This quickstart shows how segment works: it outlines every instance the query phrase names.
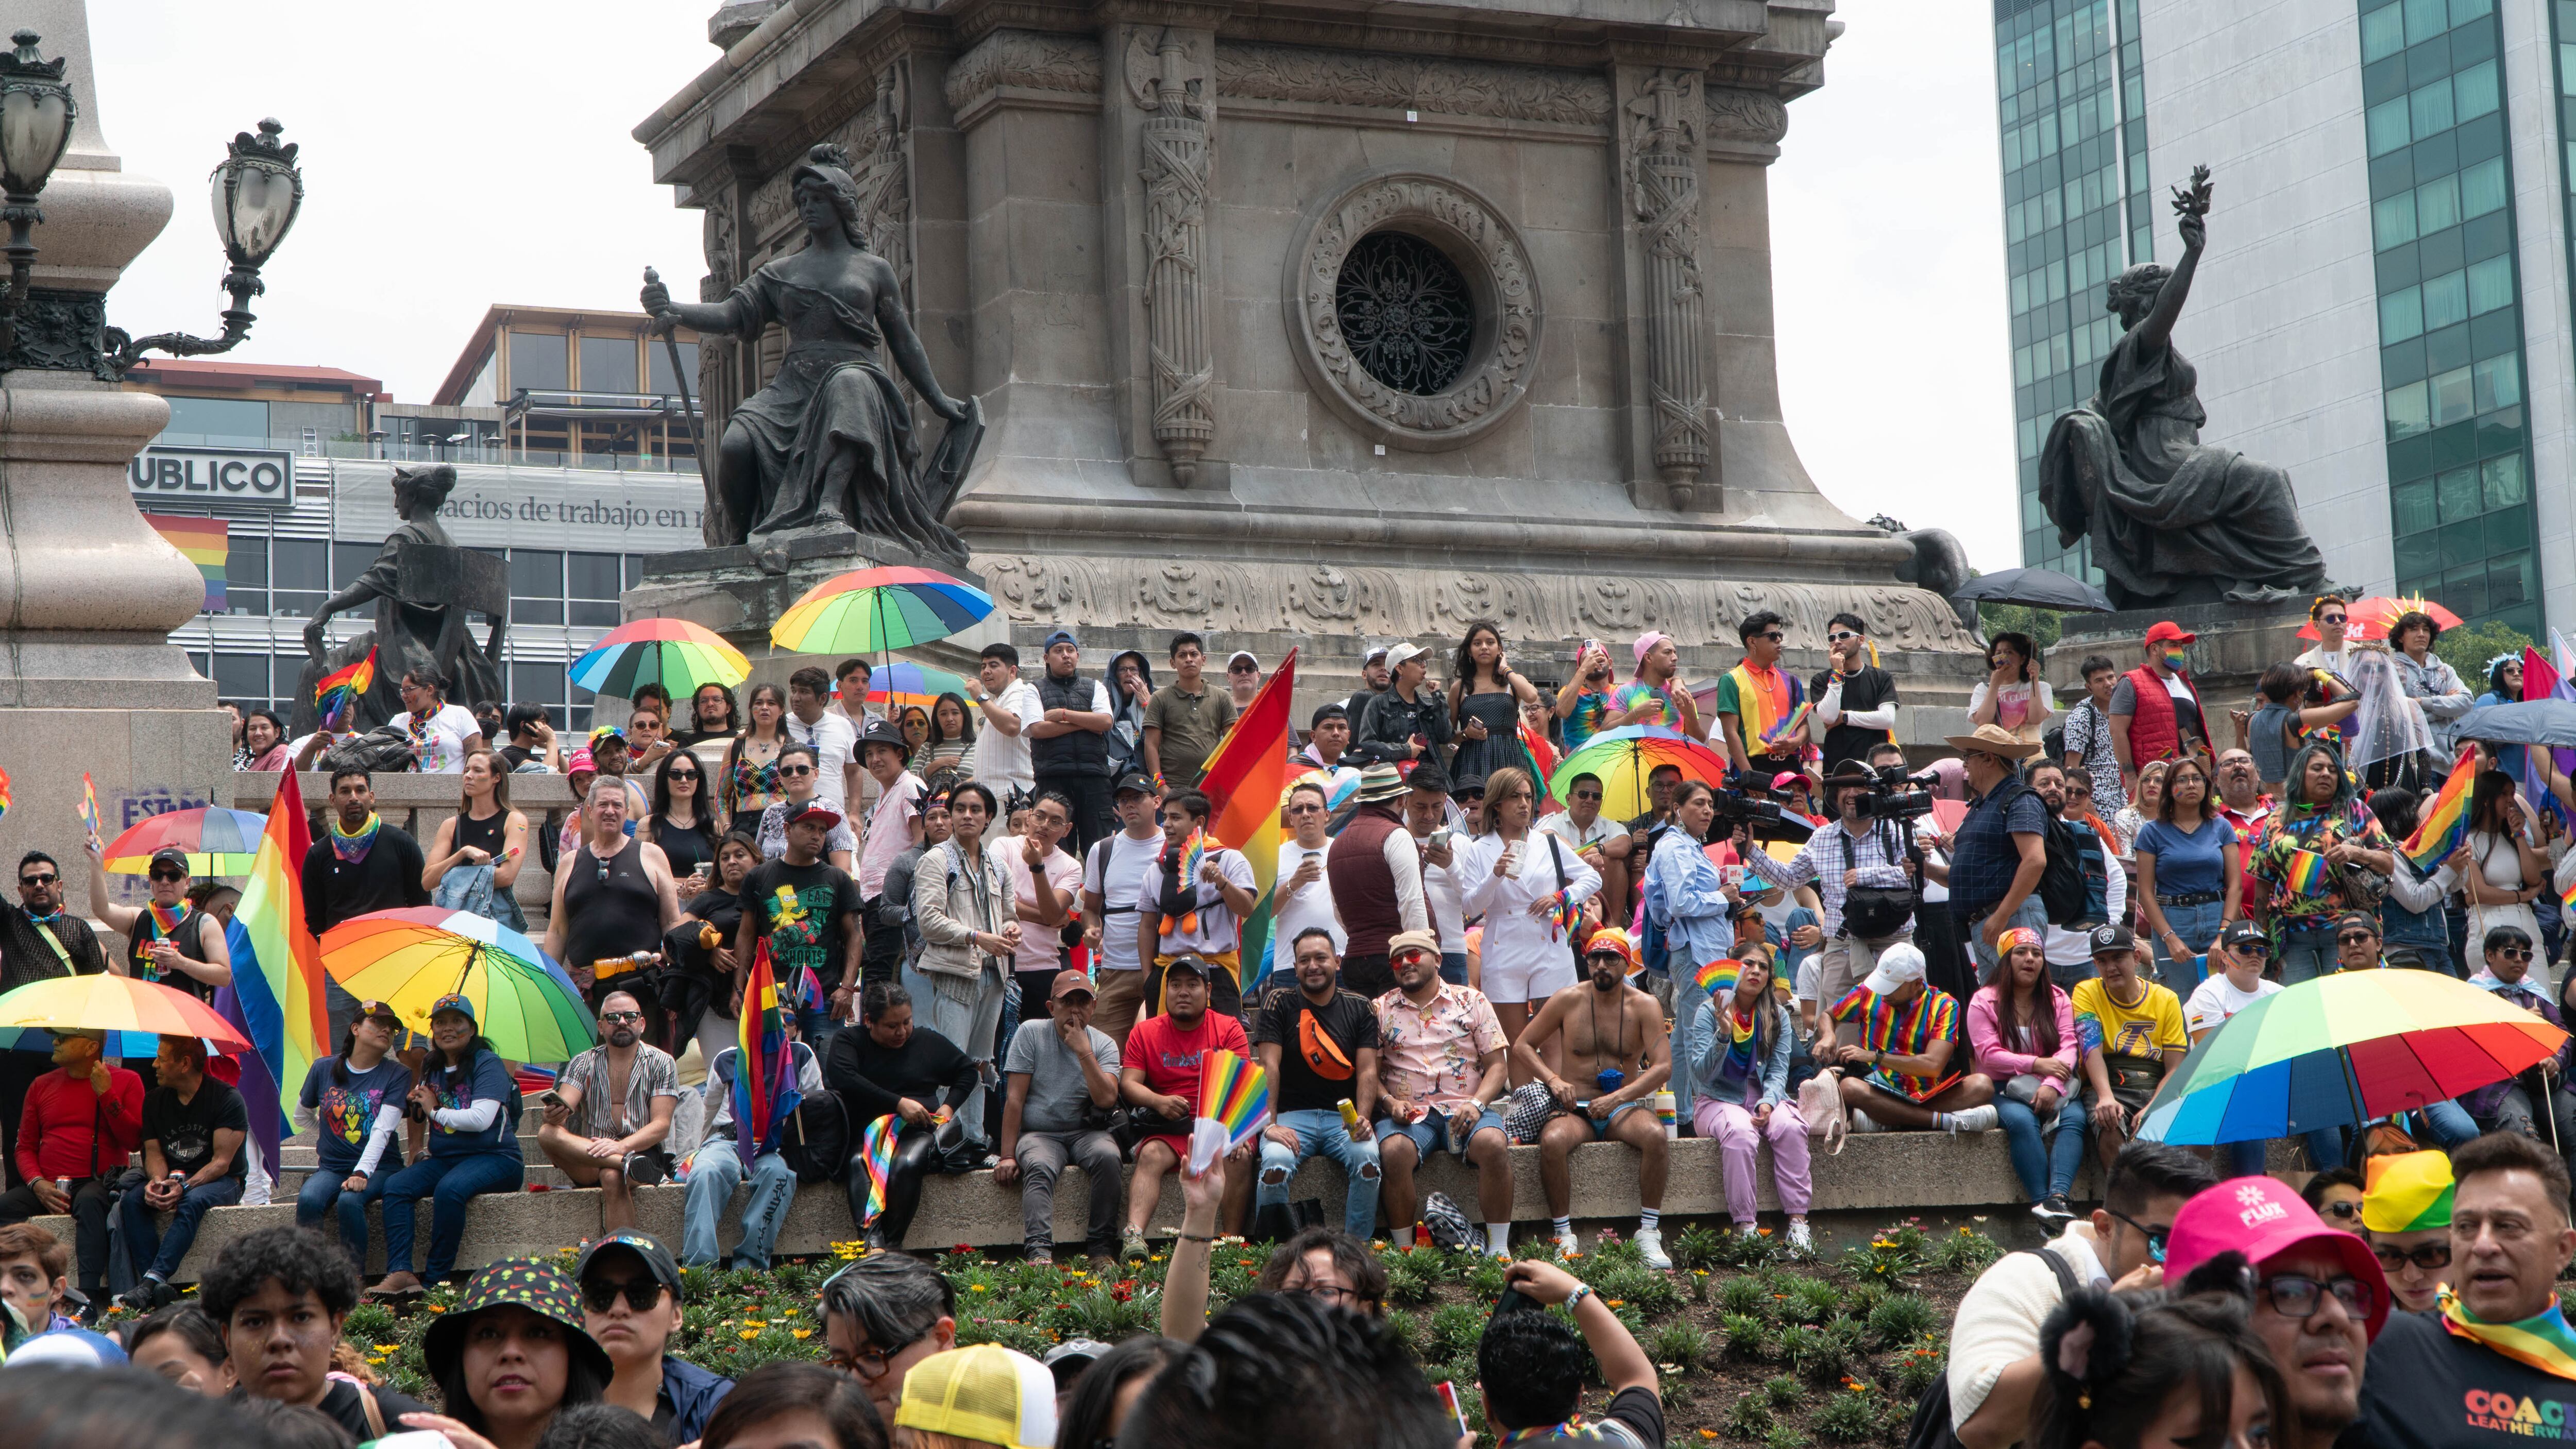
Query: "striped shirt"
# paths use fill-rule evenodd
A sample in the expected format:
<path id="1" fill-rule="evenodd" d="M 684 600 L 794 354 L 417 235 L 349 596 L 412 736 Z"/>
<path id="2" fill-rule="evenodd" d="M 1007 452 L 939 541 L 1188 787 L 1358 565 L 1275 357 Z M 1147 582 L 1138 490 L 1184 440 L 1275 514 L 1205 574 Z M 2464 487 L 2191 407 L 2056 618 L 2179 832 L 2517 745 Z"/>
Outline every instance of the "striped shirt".
<path id="1" fill-rule="evenodd" d="M 1856 986 L 1830 1009 L 1831 1020 L 1855 1027 L 1862 1048 L 1895 1056 L 1920 1056 L 1934 1041 L 1953 1040 L 1957 1034 L 1959 1005 L 1955 997 L 1926 984 L 1920 995 L 1910 1002 L 1894 1003 L 1881 999 L 1865 985 Z M 1882 1070 L 1871 1073 L 1871 1081 L 1920 1102 L 1957 1075 L 1938 1080 Z"/>

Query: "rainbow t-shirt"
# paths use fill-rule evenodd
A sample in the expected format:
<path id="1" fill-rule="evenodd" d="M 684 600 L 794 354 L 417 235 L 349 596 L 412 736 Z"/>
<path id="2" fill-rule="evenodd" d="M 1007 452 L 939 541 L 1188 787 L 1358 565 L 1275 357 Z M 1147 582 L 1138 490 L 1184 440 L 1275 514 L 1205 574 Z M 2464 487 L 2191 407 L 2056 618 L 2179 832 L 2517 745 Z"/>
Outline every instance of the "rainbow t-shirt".
<path id="1" fill-rule="evenodd" d="M 1918 1056 L 1935 1040 L 1954 1039 L 1957 1033 L 1958 1003 L 1955 997 L 1928 985 L 1915 1000 L 1899 1004 L 1884 1000 L 1865 985 L 1856 986 L 1830 1009 L 1831 1020 L 1856 1026 L 1859 1046 L 1897 1056 Z M 1882 1070 L 1870 1073 L 1872 1083 L 1920 1102 L 1938 1094 L 1961 1076 L 1956 1070 L 1938 1080 Z"/>

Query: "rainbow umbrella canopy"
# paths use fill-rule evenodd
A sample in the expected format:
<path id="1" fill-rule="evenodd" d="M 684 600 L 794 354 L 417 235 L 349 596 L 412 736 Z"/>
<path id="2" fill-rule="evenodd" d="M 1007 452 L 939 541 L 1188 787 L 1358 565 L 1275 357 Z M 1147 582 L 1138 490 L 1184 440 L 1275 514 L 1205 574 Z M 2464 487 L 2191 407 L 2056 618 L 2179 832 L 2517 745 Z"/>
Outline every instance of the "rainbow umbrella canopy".
<path id="1" fill-rule="evenodd" d="M 962 676 L 906 661 L 899 661 L 873 669 L 866 702 L 890 711 L 917 706 L 926 711 L 932 709 L 940 695 L 954 693 L 962 700 L 972 699 L 967 682 Z"/>
<path id="2" fill-rule="evenodd" d="M 458 993 L 474 1003 L 478 1028 L 499 1054 L 514 1061 L 561 1063 L 598 1043 L 591 1013 L 574 981 L 529 938 L 472 912 L 420 906 L 375 912 L 348 920 L 324 933 L 320 942 L 323 969 L 355 998 L 387 1001 L 412 1029 L 427 1032 L 433 1003 Z"/>
<path id="3" fill-rule="evenodd" d="M 628 699 L 646 684 L 660 684 L 676 700 L 684 700 L 697 688 L 710 682 L 731 688 L 749 676 L 747 659 L 720 636 L 702 626 L 678 619 L 654 618 L 633 621 L 611 630 L 570 666 L 569 677 L 574 684 L 599 694 Z"/>
<path id="4" fill-rule="evenodd" d="M 220 1052 L 240 1051 L 252 1046 L 235 1027 L 201 999 L 174 988 L 119 975 L 102 974 L 58 977 L 32 983 L 0 996 L 0 1031 L 22 1033 L 30 1029 L 92 1030 L 110 1032 L 112 1049 L 119 1041 L 130 1045 L 118 1055 L 149 1056 L 157 1047 L 144 1044 L 163 1034 L 204 1038 Z"/>
<path id="5" fill-rule="evenodd" d="M 992 614 L 996 603 L 986 592 L 944 574 L 915 567 L 883 567 L 847 572 L 813 587 L 781 616 L 770 634 L 774 647 L 801 653 L 866 653 L 909 648 L 954 634 Z"/>
<path id="6" fill-rule="evenodd" d="M 1567 802 L 1574 779 L 1586 773 L 1598 777 L 1603 786 L 1602 817 L 1626 821 L 1648 812 L 1652 804 L 1647 785 L 1653 772 L 1667 764 L 1679 770 L 1685 780 L 1699 780 L 1723 787 L 1730 773 L 1725 754 L 1680 732 L 1657 726 L 1625 726 L 1595 734 L 1583 747 L 1559 763 L 1549 783 L 1549 793 L 1560 805 Z"/>
<path id="7" fill-rule="evenodd" d="M 243 876 L 251 872 L 267 822 L 265 815 L 222 807 L 208 807 L 173 811 L 150 816 L 121 833 L 106 848 L 105 868 L 112 873 L 145 874 L 156 851 L 175 848 L 187 853 L 190 872 L 199 876 Z"/>
<path id="8" fill-rule="evenodd" d="M 2339 973 L 2295 985 L 2250 1004 L 2202 1041 L 2167 1080 L 2147 1109 L 2138 1138 L 2194 1145 L 2269 1139 L 2416 1109 L 2519 1074 L 2558 1053 L 2567 1034 L 2532 1012 L 2447 975 L 2421 969 L 2384 968 Z"/>

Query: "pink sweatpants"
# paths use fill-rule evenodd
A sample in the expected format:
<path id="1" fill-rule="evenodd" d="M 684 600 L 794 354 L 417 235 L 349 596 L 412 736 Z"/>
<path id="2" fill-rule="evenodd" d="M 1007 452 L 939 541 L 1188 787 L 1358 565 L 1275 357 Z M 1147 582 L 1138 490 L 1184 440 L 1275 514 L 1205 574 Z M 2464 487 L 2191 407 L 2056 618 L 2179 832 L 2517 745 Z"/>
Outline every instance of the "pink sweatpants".
<path id="1" fill-rule="evenodd" d="M 1752 1112 L 1742 1106 L 1701 1099 L 1694 1104 L 1693 1119 L 1697 1134 L 1718 1142 L 1728 1214 L 1738 1224 L 1752 1224 L 1756 1218 L 1756 1157 L 1760 1138 L 1767 1137 L 1772 1147 L 1775 1185 L 1782 1208 L 1791 1216 L 1805 1215 L 1811 1202 L 1811 1187 L 1808 1130 L 1794 1103 L 1785 1100 L 1774 1106 L 1766 1128 L 1757 1130 Z"/>

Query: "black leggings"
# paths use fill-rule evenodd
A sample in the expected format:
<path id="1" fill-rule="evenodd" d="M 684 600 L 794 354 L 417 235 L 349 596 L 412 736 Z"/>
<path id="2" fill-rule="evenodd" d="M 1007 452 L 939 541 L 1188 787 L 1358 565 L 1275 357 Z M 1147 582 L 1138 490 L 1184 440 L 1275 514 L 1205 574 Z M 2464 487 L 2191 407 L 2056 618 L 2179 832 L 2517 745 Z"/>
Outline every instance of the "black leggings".
<path id="1" fill-rule="evenodd" d="M 922 1183 L 934 1154 L 932 1129 L 907 1125 L 899 1133 L 894 1161 L 889 1174 L 885 1211 L 870 1228 L 887 1247 L 899 1249 L 918 1208 Z M 852 1221 L 863 1222 L 869 1194 L 869 1181 L 864 1146 L 848 1160 L 846 1186 Z"/>

